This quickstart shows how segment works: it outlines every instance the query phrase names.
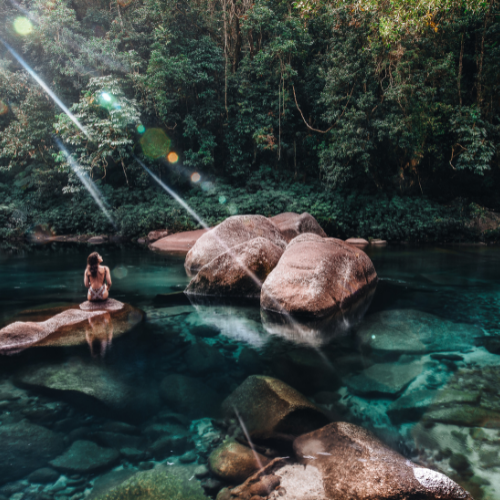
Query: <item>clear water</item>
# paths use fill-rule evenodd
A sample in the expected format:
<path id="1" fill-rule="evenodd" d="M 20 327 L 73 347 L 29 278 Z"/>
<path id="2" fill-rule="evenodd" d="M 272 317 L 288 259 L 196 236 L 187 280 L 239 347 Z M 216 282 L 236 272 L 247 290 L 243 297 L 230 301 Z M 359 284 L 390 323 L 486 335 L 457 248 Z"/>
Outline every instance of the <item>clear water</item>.
<path id="1" fill-rule="evenodd" d="M 140 247 L 99 247 L 113 278 L 112 297 L 144 310 L 147 319 L 130 332 L 103 345 L 35 348 L 0 358 L 0 448 L 0 467 L 16 463 L 14 469 L 0 478 L 0 499 L 23 500 L 33 496 L 42 500 L 82 500 L 112 471 L 132 471 L 150 468 L 158 464 L 206 464 L 207 455 L 224 438 L 225 430 L 212 416 L 203 391 L 186 394 L 183 403 L 174 408 L 158 397 L 163 381 L 174 373 L 195 377 L 220 398 L 226 397 L 251 374 L 265 374 L 280 378 L 316 402 L 333 417 L 365 426 L 410 459 L 430 466 L 454 478 L 478 499 L 500 499 L 500 359 L 491 340 L 499 334 L 500 254 L 496 248 L 459 247 L 443 248 L 384 248 L 370 252 L 380 279 L 373 301 L 361 324 L 341 335 L 337 332 L 326 342 L 308 342 L 306 337 L 282 337 L 263 323 L 258 305 L 222 306 L 162 305 L 155 300 L 157 294 L 182 291 L 188 282 L 181 258 L 158 255 Z M 22 310 L 62 303 L 76 303 L 84 301 L 83 271 L 90 246 L 54 245 L 0 253 L 0 325 L 9 324 Z M 91 440 L 103 448 L 121 451 L 98 471 L 60 474 L 41 484 L 28 475 L 34 468 L 25 447 L 31 443 L 5 441 L 1 431 L 19 424 L 25 432 L 23 439 L 32 440 L 25 423 L 31 423 L 57 433 L 62 452 L 78 439 Z M 125 390 L 129 403 L 112 414 L 78 401 L 18 383 L 25 374 L 45 367 L 63 374 L 77 366 L 91 377 L 98 374 L 100 387 L 112 400 L 103 384 Z M 181 438 L 166 450 L 157 444 L 164 433 Z M 222 486 L 208 476 L 200 479 L 212 495 Z M 36 459 L 36 469 L 47 466 L 52 457 Z M 134 412 L 138 405 L 142 411 L 140 419 Z M 208 351 L 192 346 L 209 345 Z"/>

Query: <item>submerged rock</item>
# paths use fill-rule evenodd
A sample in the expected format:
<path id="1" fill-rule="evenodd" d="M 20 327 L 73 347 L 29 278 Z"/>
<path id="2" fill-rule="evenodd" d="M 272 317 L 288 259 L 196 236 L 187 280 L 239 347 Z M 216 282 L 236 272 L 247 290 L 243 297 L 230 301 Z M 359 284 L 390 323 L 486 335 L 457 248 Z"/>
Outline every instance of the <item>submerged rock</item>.
<path id="1" fill-rule="evenodd" d="M 209 465 L 212 472 L 220 478 L 231 483 L 241 483 L 259 469 L 269 463 L 269 459 L 245 446 L 233 440 L 228 440 L 212 452 L 209 458 Z"/>
<path id="2" fill-rule="evenodd" d="M 483 335 L 480 328 L 473 325 L 452 322 L 425 312 L 411 309 L 401 309 L 384 311 L 368 316 L 359 327 L 356 335 L 362 351 L 368 352 L 421 354 L 439 351 L 446 352 L 470 348 L 474 343 L 474 339 Z"/>
<path id="3" fill-rule="evenodd" d="M 39 483 L 44 484 L 56 482 L 59 477 L 60 473 L 51 468 L 47 467 L 42 468 L 38 469 L 33 472 L 28 476 L 28 480 L 32 483 Z"/>
<path id="4" fill-rule="evenodd" d="M 265 309 L 277 312 L 316 317 L 322 317 L 341 312 L 367 297 L 377 284 L 377 277 L 373 264 L 363 251 L 336 239 L 325 238 L 309 232 L 298 236 L 289 243 L 277 266 L 270 274 L 263 285 L 261 293 L 261 306 Z"/>
<path id="5" fill-rule="evenodd" d="M 68 450 L 63 454 L 49 463 L 56 469 L 69 474 L 86 474 L 100 471 L 108 469 L 118 460 L 120 455 L 115 449 L 103 448 L 90 441 L 80 440 L 74 442 Z"/>
<path id="6" fill-rule="evenodd" d="M 30 423 L 26 419 L 14 424 L 0 425 L 0 484 L 6 482 L 13 481 L 25 476 L 38 469 L 45 467 L 50 460 L 61 453 L 64 448 L 64 442 L 62 436 L 44 427 Z"/>
<path id="7" fill-rule="evenodd" d="M 313 216 L 306 212 L 300 214 L 291 212 L 287 212 L 274 216 L 269 219 L 279 228 L 287 243 L 300 234 L 307 233 L 313 233 L 323 237 L 327 237 L 327 235 Z"/>
<path id="8" fill-rule="evenodd" d="M 217 226 L 201 236 L 186 256 L 185 267 L 188 273 L 196 273 L 204 266 L 220 255 L 227 252 L 231 248 L 259 237 L 268 240 L 279 248 L 285 249 L 286 243 L 280 231 L 277 226 L 264 216 L 258 215 L 240 215 L 230 217 Z"/>
<path id="9" fill-rule="evenodd" d="M 175 467 L 158 467 L 149 471 L 139 472 L 112 489 L 98 497 L 96 496 L 99 500 L 168 500 L 208 500 L 203 491 L 199 482 L 192 479 L 193 475 L 193 471 L 191 467 Z"/>
<path id="10" fill-rule="evenodd" d="M 348 498 L 368 500 L 393 500 L 397 499 L 418 500 L 472 500 L 471 496 L 457 484 L 445 475 L 427 468 L 416 465 L 388 447 L 365 429 L 345 422 L 337 422 L 299 437 L 294 442 L 294 450 L 298 459 L 307 467 L 315 467 L 320 471 L 326 498 L 333 500 Z"/>
<path id="11" fill-rule="evenodd" d="M 391 363 L 375 364 L 364 370 L 361 374 L 343 379 L 351 392 L 363 395 L 379 395 L 391 397 L 395 397 L 405 389 L 422 371 L 422 362 L 416 362 L 412 363 Z"/>
<path id="12" fill-rule="evenodd" d="M 262 284 L 277 264 L 284 250 L 268 239 L 262 237 L 258 237 L 232 247 L 203 266 L 189 284 L 185 293 L 190 294 L 217 296 L 246 297 L 259 297 Z"/>
<path id="13" fill-rule="evenodd" d="M 321 427 L 329 421 L 326 415 L 300 393 L 280 380 L 271 377 L 258 375 L 251 375 L 223 402 L 222 409 L 225 417 L 233 417 L 237 414 L 244 423 L 251 437 L 258 439 L 278 439 L 289 441 L 299 434 Z"/>
<path id="14" fill-rule="evenodd" d="M 20 371 L 14 379 L 17 385 L 64 399 L 87 411 L 103 415 L 112 416 L 123 421 L 137 422 L 148 418 L 159 409 L 160 400 L 157 393 L 149 388 L 126 382 L 121 374 L 103 365 L 78 358 L 73 358 L 58 364 L 42 364 L 28 367 Z"/>
<path id="15" fill-rule="evenodd" d="M 217 417 L 220 413 L 220 405 L 222 398 L 218 394 L 199 379 L 178 374 L 172 374 L 164 378 L 161 384 L 160 391 L 161 396 L 166 403 L 171 406 L 174 410 L 194 418 L 211 417 Z"/>

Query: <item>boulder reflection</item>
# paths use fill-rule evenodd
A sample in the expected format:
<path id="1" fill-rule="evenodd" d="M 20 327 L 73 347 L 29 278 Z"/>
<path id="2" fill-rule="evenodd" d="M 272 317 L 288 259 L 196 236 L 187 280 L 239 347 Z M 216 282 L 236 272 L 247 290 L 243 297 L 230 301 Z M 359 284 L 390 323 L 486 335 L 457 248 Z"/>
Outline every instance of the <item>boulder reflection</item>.
<path id="1" fill-rule="evenodd" d="M 344 310 L 331 315 L 319 318 L 307 317 L 298 317 L 287 314 L 283 314 L 261 309 L 261 317 L 264 328 L 269 334 L 279 336 L 287 340 L 297 344 L 305 344 L 314 347 L 318 347 L 327 344 L 333 339 L 345 335 L 353 328 L 361 322 L 371 303 L 375 292 L 375 287 L 369 294 L 350 306 L 347 310 Z"/>

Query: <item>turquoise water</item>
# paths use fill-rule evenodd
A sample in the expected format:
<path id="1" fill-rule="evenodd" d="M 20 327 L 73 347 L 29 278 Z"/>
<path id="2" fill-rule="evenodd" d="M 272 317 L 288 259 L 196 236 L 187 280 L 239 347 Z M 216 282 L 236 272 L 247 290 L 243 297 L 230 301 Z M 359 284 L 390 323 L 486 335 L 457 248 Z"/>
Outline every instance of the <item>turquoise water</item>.
<path id="1" fill-rule="evenodd" d="M 496 248 L 470 247 L 428 248 L 401 247 L 376 249 L 371 253 L 380 281 L 366 316 L 358 323 L 346 320 L 320 335 L 309 325 L 301 326 L 301 335 L 269 323 L 256 305 L 192 305 L 180 302 L 170 306 L 156 299 L 156 295 L 182 291 L 188 282 L 182 258 L 162 256 L 135 246 L 98 248 L 113 275 L 112 297 L 145 311 L 146 321 L 122 336 L 66 347 L 37 347 L 0 360 L 0 499 L 78 500 L 96 497 L 99 485 L 118 474 L 129 474 L 161 464 L 204 465 L 211 450 L 223 441 L 227 430 L 216 415 L 218 404 L 251 374 L 264 374 L 280 378 L 310 398 L 334 419 L 348 420 L 368 428 L 406 457 L 441 471 L 458 481 L 478 499 L 500 499 L 500 356 L 498 309 L 500 298 L 500 254 Z M 83 273 L 86 257 L 93 249 L 84 245 L 54 245 L 0 253 L 0 322 L 3 327 L 25 309 L 84 301 Z M 61 473 L 57 460 L 69 447 L 82 440 L 99 448 L 79 450 L 82 455 L 98 453 L 101 468 L 90 470 L 83 462 L 77 470 Z M 99 405 L 84 395 L 47 389 L 47 373 L 65 380 L 84 380 L 96 392 Z M 182 375 L 194 378 L 184 394 L 167 394 L 171 379 Z M 212 496 L 224 485 L 205 472 L 195 477 Z M 36 442 L 37 454 L 29 447 Z"/>

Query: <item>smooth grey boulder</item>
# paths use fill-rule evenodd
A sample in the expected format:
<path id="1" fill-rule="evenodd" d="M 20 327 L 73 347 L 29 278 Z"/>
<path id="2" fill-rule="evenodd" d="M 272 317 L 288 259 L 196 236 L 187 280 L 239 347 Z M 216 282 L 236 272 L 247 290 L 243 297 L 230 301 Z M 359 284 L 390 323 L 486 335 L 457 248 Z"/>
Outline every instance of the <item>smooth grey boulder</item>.
<path id="1" fill-rule="evenodd" d="M 14 424 L 0 425 L 0 484 L 21 478 L 40 468 L 47 466 L 49 460 L 60 454 L 64 449 L 64 441 L 61 435 L 41 426 L 29 423 L 26 419 Z"/>
<path id="2" fill-rule="evenodd" d="M 483 336 L 482 330 L 477 326 L 461 323 L 455 323 L 422 311 L 410 309 L 401 309 L 384 311 L 367 316 L 357 330 L 356 337 L 362 351 L 367 353 L 371 352 L 393 354 L 401 353 L 412 354 L 421 354 L 435 352 L 442 352 L 459 351 L 463 349 L 469 349 L 475 339 Z"/>
<path id="3" fill-rule="evenodd" d="M 92 441 L 79 440 L 74 442 L 68 450 L 58 457 L 50 462 L 51 466 L 60 471 L 71 474 L 86 474 L 101 471 L 110 468 L 119 458 L 120 454 L 115 449 L 104 448 L 99 446 Z"/>
<path id="4" fill-rule="evenodd" d="M 344 381 L 351 392 L 363 395 L 381 395 L 391 397 L 395 397 L 403 391 L 422 371 L 422 362 L 414 362 L 412 363 L 400 363 L 402 364 L 389 363 L 375 364 L 364 370 L 361 374 L 345 378 Z"/>

